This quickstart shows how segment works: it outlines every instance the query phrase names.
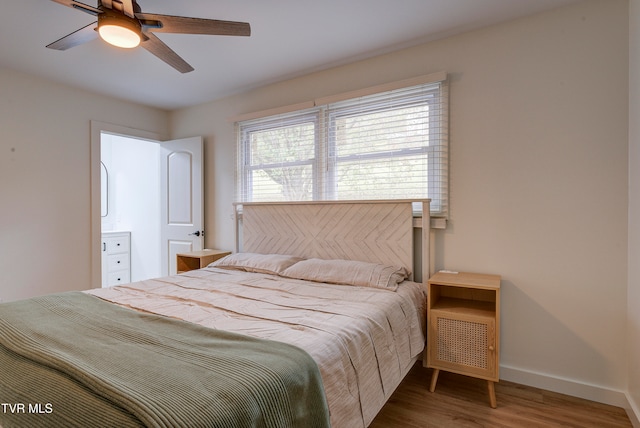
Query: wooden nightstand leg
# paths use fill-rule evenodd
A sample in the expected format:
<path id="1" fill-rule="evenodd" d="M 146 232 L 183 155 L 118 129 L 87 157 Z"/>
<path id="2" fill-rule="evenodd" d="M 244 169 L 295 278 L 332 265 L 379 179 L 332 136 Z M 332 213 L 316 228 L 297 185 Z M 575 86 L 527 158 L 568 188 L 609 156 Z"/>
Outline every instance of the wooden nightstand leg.
<path id="1" fill-rule="evenodd" d="M 430 392 L 434 392 L 436 387 L 436 384 L 438 379 L 439 371 L 441 370 L 437 369 L 433 369 L 433 371 L 430 386 L 429 390 Z"/>
<path id="2" fill-rule="evenodd" d="M 494 382 L 490 381 L 487 381 L 488 387 L 490 406 L 492 408 L 497 408 L 497 403 L 495 393 L 495 387 Z"/>

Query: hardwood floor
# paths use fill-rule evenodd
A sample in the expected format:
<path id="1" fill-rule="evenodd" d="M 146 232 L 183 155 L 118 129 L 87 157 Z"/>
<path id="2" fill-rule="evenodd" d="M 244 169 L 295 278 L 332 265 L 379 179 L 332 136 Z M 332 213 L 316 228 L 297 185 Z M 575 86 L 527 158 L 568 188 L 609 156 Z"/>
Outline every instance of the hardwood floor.
<path id="1" fill-rule="evenodd" d="M 369 427 L 372 428 L 398 428 L 499 427 L 553 427 L 598 428 L 633 427 L 624 409 L 505 381 L 501 381 L 495 385 L 498 408 L 494 409 L 489 408 L 486 381 L 445 372 L 440 372 L 435 393 L 428 392 L 431 370 L 422 367 L 419 361 Z"/>

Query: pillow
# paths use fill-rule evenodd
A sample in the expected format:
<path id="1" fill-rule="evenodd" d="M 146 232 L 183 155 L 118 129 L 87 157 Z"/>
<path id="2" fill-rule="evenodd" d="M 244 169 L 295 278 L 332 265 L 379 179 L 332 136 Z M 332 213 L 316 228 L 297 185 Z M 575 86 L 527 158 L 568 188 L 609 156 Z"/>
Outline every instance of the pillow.
<path id="1" fill-rule="evenodd" d="M 269 254 L 245 253 L 235 253 L 224 257 L 215 261 L 208 265 L 210 267 L 215 267 L 219 268 L 271 274 L 279 274 L 287 268 L 303 259 L 301 258 L 287 255 Z"/>
<path id="2" fill-rule="evenodd" d="M 410 275 L 406 268 L 358 261 L 340 260 L 306 259 L 298 262 L 285 270 L 280 275 L 286 277 L 327 283 L 379 288 L 395 291 L 400 283 Z"/>

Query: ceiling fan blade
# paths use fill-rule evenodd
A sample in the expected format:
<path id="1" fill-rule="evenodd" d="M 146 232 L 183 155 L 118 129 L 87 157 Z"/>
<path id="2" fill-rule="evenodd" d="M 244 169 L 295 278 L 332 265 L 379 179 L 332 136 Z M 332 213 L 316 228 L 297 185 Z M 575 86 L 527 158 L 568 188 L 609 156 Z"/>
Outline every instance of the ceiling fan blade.
<path id="1" fill-rule="evenodd" d="M 135 15 L 140 21 L 144 28 L 146 26 L 148 31 L 170 33 L 195 34 L 219 35 L 242 36 L 250 36 L 251 32 L 250 24 L 245 22 L 225 21 L 209 19 L 184 17 L 178 16 L 143 13 L 136 13 Z"/>
<path id="2" fill-rule="evenodd" d="M 51 0 L 60 4 L 82 11 L 92 15 L 96 16 L 102 12 L 102 10 L 92 6 L 73 0 Z"/>
<path id="3" fill-rule="evenodd" d="M 143 35 L 147 38 L 139 45 L 177 70 L 182 73 L 187 73 L 195 69 L 185 61 L 155 35 L 150 33 L 146 33 Z"/>
<path id="4" fill-rule="evenodd" d="M 98 22 L 94 22 L 46 46 L 47 48 L 59 50 L 66 50 L 73 47 L 93 40 L 97 38 L 99 34 L 95 30 L 97 23 Z"/>

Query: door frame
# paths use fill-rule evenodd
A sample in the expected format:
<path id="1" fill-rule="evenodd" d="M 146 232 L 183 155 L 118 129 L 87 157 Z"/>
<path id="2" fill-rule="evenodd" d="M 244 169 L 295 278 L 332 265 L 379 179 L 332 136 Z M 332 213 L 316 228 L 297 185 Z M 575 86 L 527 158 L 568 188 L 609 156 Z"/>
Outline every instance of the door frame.
<path id="1" fill-rule="evenodd" d="M 90 124 L 91 133 L 90 162 L 90 217 L 91 231 L 90 235 L 91 269 L 91 276 L 90 280 L 91 288 L 101 288 L 102 284 L 101 245 L 100 246 L 102 232 L 101 217 L 101 171 L 100 167 L 101 157 L 101 136 L 102 132 L 120 135 L 124 137 L 146 140 L 156 142 L 164 140 L 163 135 L 156 133 L 98 121 L 92 120 Z"/>

